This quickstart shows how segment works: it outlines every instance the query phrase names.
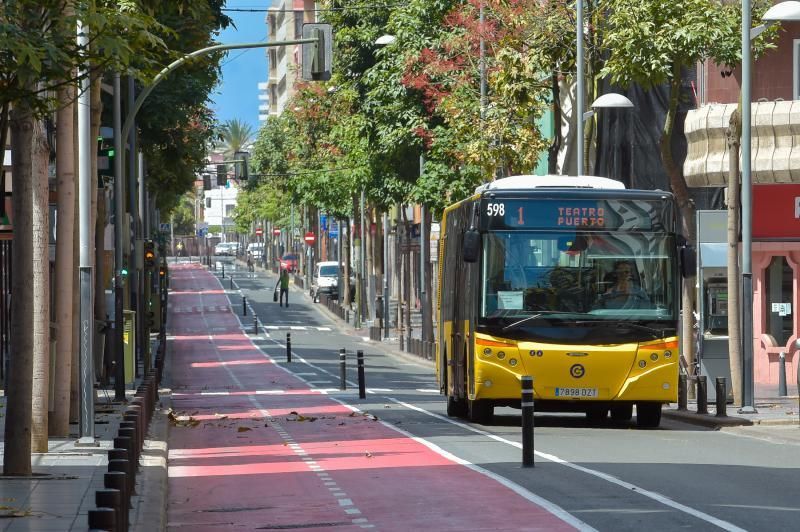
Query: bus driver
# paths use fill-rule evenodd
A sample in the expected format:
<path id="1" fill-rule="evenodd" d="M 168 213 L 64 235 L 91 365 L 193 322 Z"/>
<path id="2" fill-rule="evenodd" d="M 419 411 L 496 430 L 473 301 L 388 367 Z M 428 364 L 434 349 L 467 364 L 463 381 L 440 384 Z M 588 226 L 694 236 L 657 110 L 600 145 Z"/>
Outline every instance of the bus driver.
<path id="1" fill-rule="evenodd" d="M 633 266 L 629 261 L 623 260 L 615 261 L 614 268 L 615 283 L 607 291 L 600 296 L 599 302 L 601 307 L 608 308 L 645 308 L 649 306 L 650 300 L 646 293 L 638 286 L 634 283 Z"/>

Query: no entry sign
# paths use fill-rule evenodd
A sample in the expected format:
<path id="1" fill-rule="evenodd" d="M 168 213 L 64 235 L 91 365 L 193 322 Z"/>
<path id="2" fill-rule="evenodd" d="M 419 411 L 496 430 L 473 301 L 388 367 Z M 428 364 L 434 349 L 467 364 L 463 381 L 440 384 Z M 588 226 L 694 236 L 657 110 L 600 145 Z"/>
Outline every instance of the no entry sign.
<path id="1" fill-rule="evenodd" d="M 314 233 L 309 231 L 305 233 L 304 240 L 306 243 L 310 245 L 314 243 L 316 239 Z"/>

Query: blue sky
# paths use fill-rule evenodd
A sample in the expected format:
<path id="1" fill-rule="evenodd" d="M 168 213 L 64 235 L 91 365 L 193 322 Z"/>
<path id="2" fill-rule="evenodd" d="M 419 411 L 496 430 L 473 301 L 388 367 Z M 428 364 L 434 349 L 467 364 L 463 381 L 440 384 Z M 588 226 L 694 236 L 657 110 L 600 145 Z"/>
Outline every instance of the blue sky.
<path id="1" fill-rule="evenodd" d="M 212 107 L 220 123 L 237 118 L 251 124 L 254 131 L 258 131 L 258 83 L 266 81 L 268 77 L 265 49 L 231 50 L 222 62 L 222 80 L 211 96 L 213 102 Z M 227 44 L 233 43 L 265 41 L 266 35 L 265 12 L 226 12 L 234 21 L 236 28 L 230 27 L 222 32 L 218 38 L 219 42 Z M 265 9 L 272 4 L 272 0 L 227 0 L 226 8 L 242 8 Z"/>

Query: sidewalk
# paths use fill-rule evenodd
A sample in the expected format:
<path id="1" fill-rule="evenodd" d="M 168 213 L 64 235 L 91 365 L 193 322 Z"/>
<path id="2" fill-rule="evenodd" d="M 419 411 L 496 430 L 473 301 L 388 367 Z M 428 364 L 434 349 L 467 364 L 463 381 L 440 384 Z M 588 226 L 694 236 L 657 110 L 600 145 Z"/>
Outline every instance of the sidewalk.
<path id="1" fill-rule="evenodd" d="M 0 531 L 24 531 L 37 530 L 60 531 L 85 531 L 88 527 L 88 510 L 95 508 L 95 490 L 104 488 L 104 475 L 108 469 L 108 453 L 127 405 L 113 402 L 113 390 L 99 389 L 95 405 L 95 436 L 98 447 L 76 447 L 78 425 L 72 423 L 70 438 L 49 440 L 49 453 L 32 454 L 33 477 L 0 477 Z M 163 447 L 156 442 L 164 439 L 165 425 L 156 412 L 148 433 L 136 485 L 136 494 L 132 497 L 130 513 L 131 530 L 158 530 L 162 512 L 160 499 L 155 505 L 152 497 L 165 482 L 166 474 L 164 464 Z M 0 464 L 2 464 L 5 411 L 5 397 L 0 397 Z M 133 398 L 133 389 L 128 395 Z"/>

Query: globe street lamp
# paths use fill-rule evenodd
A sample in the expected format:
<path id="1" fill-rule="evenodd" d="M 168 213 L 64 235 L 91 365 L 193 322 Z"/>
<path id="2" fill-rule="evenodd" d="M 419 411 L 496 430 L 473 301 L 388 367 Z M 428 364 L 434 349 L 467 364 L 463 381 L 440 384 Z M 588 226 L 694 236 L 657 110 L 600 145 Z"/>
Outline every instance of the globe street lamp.
<path id="1" fill-rule="evenodd" d="M 742 24 L 741 28 L 742 68 L 741 95 L 742 120 L 741 147 L 742 269 L 741 274 L 742 308 L 742 408 L 739 413 L 754 413 L 753 309 L 752 262 L 752 213 L 751 144 L 751 40 L 765 30 L 768 25 L 780 21 L 800 21 L 800 1 L 785 1 L 771 7 L 762 17 L 765 24 L 751 29 L 751 0 L 742 0 Z"/>

